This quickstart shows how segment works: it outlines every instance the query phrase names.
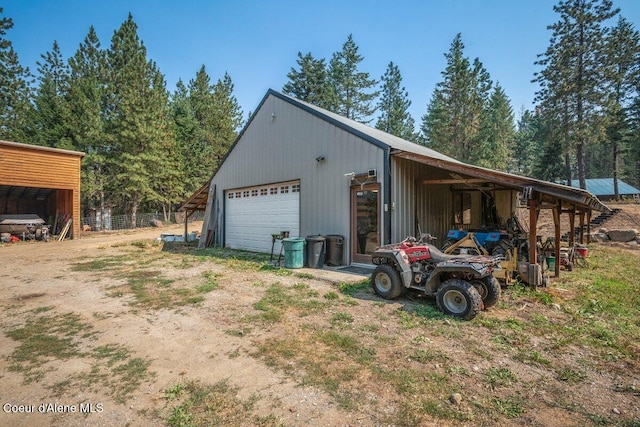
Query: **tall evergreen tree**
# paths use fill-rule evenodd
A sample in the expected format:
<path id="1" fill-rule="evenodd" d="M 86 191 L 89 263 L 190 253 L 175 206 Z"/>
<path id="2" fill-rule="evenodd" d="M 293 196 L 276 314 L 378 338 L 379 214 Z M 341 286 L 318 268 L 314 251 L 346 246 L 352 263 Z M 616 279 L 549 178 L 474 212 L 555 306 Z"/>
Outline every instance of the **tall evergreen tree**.
<path id="1" fill-rule="evenodd" d="M 426 145 L 440 152 L 466 162 L 471 162 L 480 155 L 474 147 L 479 147 L 482 143 L 481 122 L 491 91 L 492 83 L 489 75 L 477 57 L 472 64 L 464 55 L 464 45 L 462 41 L 461 34 L 457 34 L 452 43 L 449 52 L 445 54 L 447 65 L 442 74 L 443 80 L 437 84 L 427 109 L 427 113 L 422 117 L 422 124 L 421 128 Z"/>
<path id="2" fill-rule="evenodd" d="M 540 84 L 540 89 L 537 93 L 537 97 L 544 109 L 545 113 L 556 117 L 552 122 L 559 122 L 566 142 L 565 156 L 568 161 L 571 153 L 575 150 L 576 165 L 581 189 L 586 187 L 586 173 L 585 150 L 588 143 L 595 143 L 598 132 L 597 125 L 600 121 L 598 116 L 601 108 L 604 104 L 602 62 L 604 51 L 603 43 L 608 30 L 602 24 L 619 12 L 613 8 L 612 0 L 561 0 L 553 10 L 560 15 L 559 21 L 548 27 L 553 33 L 549 47 L 536 63 L 542 67 L 541 72 L 536 74 L 534 81 Z M 567 179 L 569 181 L 571 168 L 567 167 Z"/>
<path id="3" fill-rule="evenodd" d="M 518 122 L 514 140 L 514 144 L 511 151 L 511 157 L 509 166 L 507 171 L 511 173 L 523 176 L 533 176 L 533 165 L 540 152 L 539 146 L 536 142 L 535 136 L 539 133 L 539 117 L 529 110 L 525 110 L 521 112 Z"/>
<path id="4" fill-rule="evenodd" d="M 237 130 L 242 124 L 242 112 L 233 93 L 234 87 L 230 76 L 226 72 L 224 78 L 217 81 L 215 85 L 211 85 L 211 80 L 203 65 L 194 79 L 189 82 L 189 103 L 193 117 L 197 124 L 194 131 L 194 137 L 189 150 L 193 165 L 190 177 L 196 188 L 203 184 L 209 177 L 212 170 L 215 170 L 237 136 Z"/>
<path id="5" fill-rule="evenodd" d="M 200 146 L 196 138 L 196 134 L 198 127 L 198 123 L 189 98 L 189 90 L 182 80 L 179 80 L 170 101 L 173 134 L 176 139 L 182 166 L 181 170 L 183 176 L 185 196 L 192 194 L 195 189 L 197 189 L 201 179 L 201 171 L 203 159 L 200 158 L 201 152 L 197 150 Z"/>
<path id="6" fill-rule="evenodd" d="M 330 110 L 345 117 L 364 123 L 369 123 L 376 108 L 372 104 L 378 93 L 374 89 L 377 83 L 375 79 L 370 78 L 369 73 L 360 71 L 358 67 L 364 58 L 358 52 L 358 47 L 350 34 L 343 46 L 341 51 L 334 53 L 329 63 L 329 80 L 333 97 L 329 102 Z"/>
<path id="7" fill-rule="evenodd" d="M 624 167 L 626 158 L 625 154 L 633 152 L 633 144 L 631 138 L 628 111 L 634 96 L 637 95 L 636 84 L 640 79 L 640 34 L 626 18 L 620 17 L 616 26 L 612 28 L 605 45 L 607 70 L 605 79 L 608 84 L 608 100 L 606 109 L 607 115 L 607 125 L 606 132 L 610 161 L 614 183 L 614 191 L 616 199 L 620 198 L 618 182 L 620 174 L 624 178 L 633 173 L 634 162 L 626 162 L 628 167 Z"/>
<path id="8" fill-rule="evenodd" d="M 100 208 L 100 217 L 104 218 L 105 198 L 105 187 L 109 174 L 107 169 L 105 156 L 111 151 L 106 136 L 103 109 L 105 101 L 106 71 L 105 52 L 101 49 L 101 45 L 94 28 L 90 27 L 87 35 L 73 56 L 68 60 L 69 66 L 69 82 L 66 102 L 69 112 L 68 118 L 71 137 L 75 148 L 86 154 L 82 162 L 81 177 L 81 186 L 82 204 L 86 209 Z"/>
<path id="9" fill-rule="evenodd" d="M 33 99 L 34 109 L 29 122 L 30 134 L 30 142 L 37 144 L 55 148 L 74 149 L 69 127 L 70 123 L 70 114 L 66 99 L 68 91 L 69 75 L 69 68 L 65 62 L 60 50 L 58 43 L 54 41 L 52 50 L 40 56 L 43 61 L 38 63 L 38 79 L 39 83 Z"/>
<path id="10" fill-rule="evenodd" d="M 27 131 L 27 121 L 31 111 L 30 99 L 31 95 L 30 85 L 33 80 L 28 68 L 21 66 L 17 55 L 10 40 L 6 37 L 7 31 L 13 28 L 13 19 L 1 16 L 0 21 L 0 138 L 28 143 Z M 0 7 L 0 16 L 4 8 Z"/>
<path id="11" fill-rule="evenodd" d="M 227 153 L 237 136 L 237 131 L 243 125 L 242 111 L 234 94 L 234 85 L 230 76 L 226 72 L 222 79 L 219 79 L 213 87 L 212 94 L 212 101 L 215 123 L 215 142 L 213 154 L 215 159 L 214 170 L 218 168 L 223 158 Z"/>
<path id="12" fill-rule="evenodd" d="M 331 90 L 328 80 L 327 68 L 324 59 L 316 59 L 309 53 L 303 56 L 299 51 L 297 62 L 299 70 L 292 68 L 287 75 L 289 80 L 283 87 L 283 93 L 312 104 L 324 108 L 330 108 L 330 100 L 333 96 Z"/>
<path id="13" fill-rule="evenodd" d="M 154 182 L 164 172 L 162 168 L 167 167 L 164 161 L 167 154 L 163 149 L 166 142 L 168 125 L 166 112 L 167 102 L 162 77 L 154 64 L 146 59 L 146 49 L 137 34 L 137 27 L 130 13 L 128 18 L 113 35 L 107 57 L 109 77 L 107 90 L 106 121 L 105 131 L 108 136 L 111 149 L 108 154 L 111 194 L 131 215 L 132 227 L 136 225 L 138 209 L 145 204 L 160 202 L 164 199 Z"/>
<path id="14" fill-rule="evenodd" d="M 376 128 L 384 131 L 409 141 L 413 141 L 417 140 L 414 128 L 415 122 L 408 110 L 411 104 L 408 93 L 402 85 L 402 77 L 399 68 L 392 62 L 390 62 L 385 73 L 381 78 L 382 88 L 378 108 L 380 115 L 376 124 Z"/>
<path id="15" fill-rule="evenodd" d="M 472 147 L 471 162 L 476 165 L 488 168 L 500 170 L 507 170 L 512 150 L 514 145 L 515 133 L 513 111 L 509 100 L 502 87 L 497 83 L 481 117 L 481 127 L 476 144 Z"/>

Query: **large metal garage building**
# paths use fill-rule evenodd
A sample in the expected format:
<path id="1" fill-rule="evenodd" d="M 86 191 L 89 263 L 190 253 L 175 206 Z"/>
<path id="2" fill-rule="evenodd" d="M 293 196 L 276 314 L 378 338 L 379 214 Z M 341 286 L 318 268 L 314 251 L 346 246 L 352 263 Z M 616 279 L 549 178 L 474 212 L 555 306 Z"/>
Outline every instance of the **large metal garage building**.
<path id="1" fill-rule="evenodd" d="M 51 226 L 57 218 L 72 218 L 71 236 L 79 236 L 80 228 L 80 164 L 85 153 L 5 141 L 0 141 L 0 215 L 29 214 L 36 214 Z"/>
<path id="2" fill-rule="evenodd" d="M 572 222 L 577 215 L 581 226 L 588 224 L 592 209 L 606 211 L 607 207 L 587 191 L 465 164 L 432 150 L 279 93 L 269 90 L 209 183 L 203 187 L 185 209 L 196 209 L 204 205 L 202 197 L 209 195 L 203 228 L 204 242 L 234 248 L 270 252 L 273 234 L 288 230 L 291 236 L 338 234 L 345 237 L 344 264 L 368 263 L 372 252 L 378 245 L 400 240 L 421 230 L 437 236 L 442 242 L 450 228 L 474 229 L 493 223 L 500 226 L 507 222 L 518 206 L 528 207 L 533 228 L 531 236 L 532 259 L 535 259 L 535 225 L 540 209 L 552 209 L 555 217 L 568 213 Z M 555 234 L 560 237 L 559 220 Z"/>

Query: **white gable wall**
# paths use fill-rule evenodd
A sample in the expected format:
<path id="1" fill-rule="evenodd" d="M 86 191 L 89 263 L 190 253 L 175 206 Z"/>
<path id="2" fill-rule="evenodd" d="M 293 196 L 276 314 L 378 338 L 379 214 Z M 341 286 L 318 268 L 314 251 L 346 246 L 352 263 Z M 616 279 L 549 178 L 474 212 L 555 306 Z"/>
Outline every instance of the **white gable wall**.
<path id="1" fill-rule="evenodd" d="M 300 180 L 300 236 L 340 234 L 346 237 L 344 244 L 345 261 L 350 262 L 348 256 L 350 245 L 350 180 L 344 175 L 351 172 L 362 173 L 376 168 L 381 186 L 381 194 L 385 194 L 383 178 L 384 166 L 384 150 L 373 144 L 270 94 L 256 114 L 212 180 L 221 211 L 224 211 L 224 190 L 296 180 Z M 224 216 L 220 215 L 217 230 L 218 237 L 224 229 Z M 322 162 L 315 159 L 321 156 L 325 157 Z"/>

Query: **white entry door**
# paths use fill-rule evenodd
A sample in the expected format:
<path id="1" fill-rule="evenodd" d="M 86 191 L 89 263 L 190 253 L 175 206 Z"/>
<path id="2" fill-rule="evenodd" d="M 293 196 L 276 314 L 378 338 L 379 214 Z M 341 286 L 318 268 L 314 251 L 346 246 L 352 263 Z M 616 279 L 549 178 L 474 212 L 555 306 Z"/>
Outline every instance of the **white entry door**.
<path id="1" fill-rule="evenodd" d="M 229 248 L 268 253 L 272 250 L 272 235 L 287 231 L 291 237 L 298 237 L 300 228 L 300 181 L 291 181 L 229 190 L 225 191 L 225 245 Z M 277 241 L 274 250 L 275 254 L 280 252 L 280 242 Z"/>

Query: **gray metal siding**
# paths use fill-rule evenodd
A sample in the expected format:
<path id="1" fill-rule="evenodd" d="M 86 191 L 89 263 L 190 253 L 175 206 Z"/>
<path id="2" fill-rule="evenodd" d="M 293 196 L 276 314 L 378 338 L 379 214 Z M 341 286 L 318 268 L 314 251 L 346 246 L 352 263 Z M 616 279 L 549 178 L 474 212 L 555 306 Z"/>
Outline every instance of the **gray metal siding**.
<path id="1" fill-rule="evenodd" d="M 300 179 L 300 236 L 316 234 L 340 234 L 345 236 L 345 260 L 349 262 L 348 256 L 350 225 L 350 180 L 343 175 L 352 172 L 360 173 L 376 168 L 380 181 L 384 165 L 384 150 L 299 108 L 273 96 L 268 96 L 212 180 L 212 184 L 216 185 L 217 198 L 221 198 L 228 189 Z M 218 233 L 224 229 L 224 218 L 220 218 Z M 323 161 L 315 161 L 320 156 L 324 157 Z"/>
<path id="2" fill-rule="evenodd" d="M 416 162 L 392 156 L 391 178 L 392 186 L 392 233 L 391 240 L 397 242 L 409 235 L 417 235 L 417 218 L 422 232 L 432 234 L 438 238 L 437 245 L 442 243 L 451 224 L 453 216 L 452 196 L 448 185 L 427 185 L 420 183 L 424 180 L 448 177 L 445 170 L 435 168 Z"/>

